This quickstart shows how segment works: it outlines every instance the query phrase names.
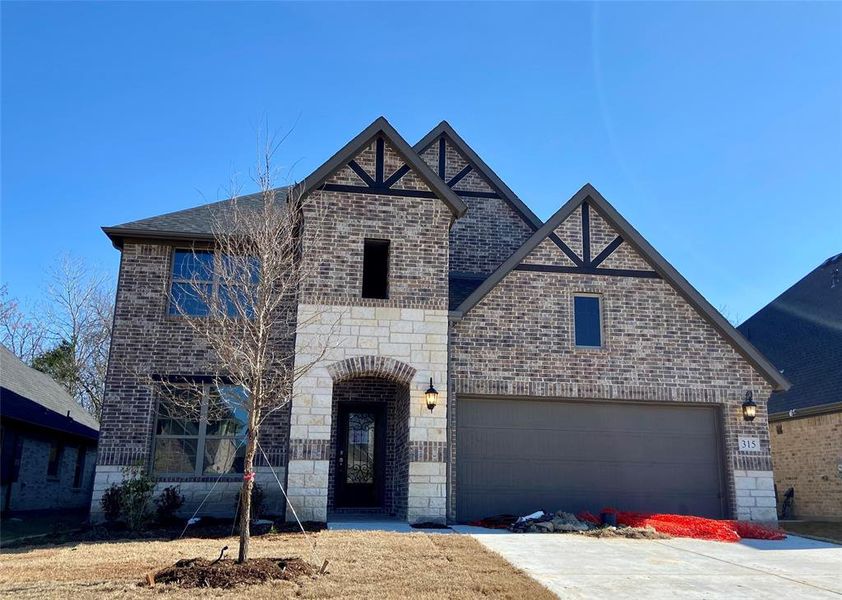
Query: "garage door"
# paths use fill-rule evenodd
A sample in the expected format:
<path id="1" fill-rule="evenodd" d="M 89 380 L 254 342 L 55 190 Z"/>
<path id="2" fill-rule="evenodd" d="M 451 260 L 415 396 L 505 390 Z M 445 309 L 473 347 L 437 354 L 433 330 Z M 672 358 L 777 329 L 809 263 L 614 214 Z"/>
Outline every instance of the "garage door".
<path id="1" fill-rule="evenodd" d="M 723 517 L 723 496 L 717 408 L 701 406 L 598 402 L 459 398 L 457 403 L 456 472 L 455 486 L 457 519 L 464 522 L 502 513 L 522 515 L 539 510 L 596 511 L 607 506 L 642 512 L 665 512 L 715 517 Z"/>

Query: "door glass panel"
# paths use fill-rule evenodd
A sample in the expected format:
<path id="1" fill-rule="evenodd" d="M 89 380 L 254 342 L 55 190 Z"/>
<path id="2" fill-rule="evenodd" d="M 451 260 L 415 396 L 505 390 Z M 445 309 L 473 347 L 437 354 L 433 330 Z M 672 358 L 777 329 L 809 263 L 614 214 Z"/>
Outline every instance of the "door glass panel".
<path id="1" fill-rule="evenodd" d="M 353 484 L 374 484 L 374 474 L 375 422 L 374 415 L 367 413 L 358 413 L 350 412 L 348 416 L 347 462 L 346 483 Z"/>

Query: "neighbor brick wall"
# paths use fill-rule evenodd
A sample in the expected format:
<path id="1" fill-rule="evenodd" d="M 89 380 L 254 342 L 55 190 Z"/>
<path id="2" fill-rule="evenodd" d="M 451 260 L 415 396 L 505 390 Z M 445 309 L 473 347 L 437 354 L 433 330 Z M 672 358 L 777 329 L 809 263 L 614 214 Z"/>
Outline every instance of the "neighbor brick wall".
<path id="1" fill-rule="evenodd" d="M 21 462 L 17 481 L 11 484 L 11 494 L 8 508 L 11 512 L 56 509 L 80 509 L 89 507 L 91 498 L 96 460 L 96 447 L 72 441 L 64 443 L 57 476 L 53 478 L 47 476 L 50 450 L 52 445 L 51 435 L 43 436 L 32 436 L 22 433 L 18 433 L 22 440 Z M 86 454 L 84 471 L 79 488 L 73 487 L 77 455 L 80 451 Z"/>
<path id="2" fill-rule="evenodd" d="M 810 416 L 770 423 L 772 454 L 778 495 L 782 502 L 784 493 L 791 487 L 795 488 L 794 503 L 794 513 L 797 518 L 831 517 L 842 518 L 842 411 L 833 413 Z"/>
<path id="3" fill-rule="evenodd" d="M 459 195 L 468 208 L 466 213 L 455 222 L 450 232 L 450 271 L 463 273 L 490 274 L 523 244 L 533 232 L 532 227 L 502 197 L 484 198 L 465 195 L 464 191 L 483 192 L 497 192 L 475 167 L 469 174 L 455 184 L 452 189 Z M 445 182 L 449 181 L 469 163 L 446 138 Z M 435 140 L 421 155 L 434 172 L 438 173 L 439 141 Z"/>
<path id="4" fill-rule="evenodd" d="M 699 402 L 721 405 L 725 452 L 728 459 L 728 489 L 731 511 L 741 516 L 767 520 L 774 519 L 774 508 L 748 501 L 738 506 L 735 482 L 749 471 L 772 482 L 766 409 L 770 386 L 667 282 L 658 279 L 521 271 L 515 270 L 451 328 L 451 376 L 455 399 L 451 399 L 452 461 L 458 456 L 455 404 L 461 394 L 574 398 L 601 398 L 675 402 Z M 577 292 L 600 294 L 603 305 L 604 347 L 599 349 L 575 349 L 573 338 L 573 295 Z M 578 210 L 555 231 L 576 252 L 581 252 L 581 218 Z M 592 209 L 591 218 L 592 257 L 617 234 L 604 231 L 608 226 Z M 613 268 L 651 268 L 625 243 L 620 254 L 611 258 Z M 740 415 L 744 391 L 752 390 L 759 405 L 755 422 L 747 424 Z M 742 433 L 759 436 L 762 452 L 750 455 L 737 452 L 737 437 Z M 546 243 L 524 261 L 533 264 L 563 264 L 560 260 L 547 263 L 554 254 Z"/>

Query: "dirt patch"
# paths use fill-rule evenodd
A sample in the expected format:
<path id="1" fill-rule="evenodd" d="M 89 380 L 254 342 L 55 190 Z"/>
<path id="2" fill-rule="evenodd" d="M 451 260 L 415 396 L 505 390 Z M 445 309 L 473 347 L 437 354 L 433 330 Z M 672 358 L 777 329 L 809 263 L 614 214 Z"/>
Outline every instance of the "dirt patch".
<path id="1" fill-rule="evenodd" d="M 259 558 L 251 559 L 241 564 L 232 559 L 213 561 L 201 558 L 179 560 L 171 567 L 161 570 L 154 575 L 154 583 L 169 584 L 184 588 L 230 588 L 241 585 L 257 584 L 270 581 L 291 580 L 306 576 L 311 576 L 315 571 L 313 567 L 299 558 Z"/>
<path id="2" fill-rule="evenodd" d="M 580 535 L 597 538 L 614 538 L 637 539 L 671 539 L 670 535 L 659 532 L 650 527 L 643 528 L 633 527 L 605 527 L 581 532 Z"/>

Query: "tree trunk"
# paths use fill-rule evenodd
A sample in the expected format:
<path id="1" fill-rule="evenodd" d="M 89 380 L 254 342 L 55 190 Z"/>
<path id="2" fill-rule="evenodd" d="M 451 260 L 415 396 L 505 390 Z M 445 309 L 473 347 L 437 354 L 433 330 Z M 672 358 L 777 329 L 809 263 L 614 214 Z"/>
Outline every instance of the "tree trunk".
<path id="1" fill-rule="evenodd" d="M 257 443 L 258 433 L 256 411 L 252 410 L 249 416 L 248 438 L 244 458 L 244 478 L 240 498 L 240 537 L 238 563 L 243 563 L 248 559 L 250 536 L 251 496 L 254 483 L 253 478 L 253 466 Z"/>

